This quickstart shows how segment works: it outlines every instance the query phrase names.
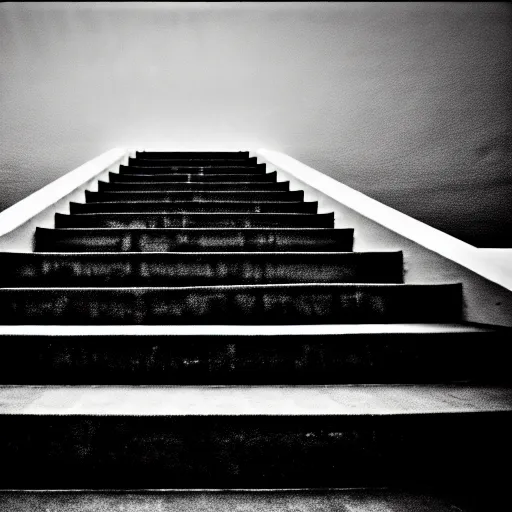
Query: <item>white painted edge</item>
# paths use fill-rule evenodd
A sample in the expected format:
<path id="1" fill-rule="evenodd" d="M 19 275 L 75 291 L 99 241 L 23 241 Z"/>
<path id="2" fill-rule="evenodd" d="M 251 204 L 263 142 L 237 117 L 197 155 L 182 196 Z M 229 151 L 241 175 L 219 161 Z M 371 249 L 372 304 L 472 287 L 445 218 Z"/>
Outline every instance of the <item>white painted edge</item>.
<path id="1" fill-rule="evenodd" d="M 0 336 L 105 336 L 248 336 L 275 336 L 336 335 L 396 334 L 403 333 L 408 334 L 423 333 L 463 333 L 474 332 L 479 333 L 492 332 L 496 330 L 490 327 L 459 324 L 414 324 L 330 324 L 308 325 L 82 325 L 78 326 L 70 325 L 0 325 Z"/>
<path id="2" fill-rule="evenodd" d="M 14 230 L 70 193 L 123 158 L 126 154 L 126 149 L 122 148 L 114 148 L 89 161 L 54 181 L 20 201 L 0 213 L 0 237 Z"/>
<path id="3" fill-rule="evenodd" d="M 452 261 L 507 289 L 512 291 L 512 263 L 506 268 L 496 264 L 482 250 L 475 247 L 400 212 L 377 201 L 300 162 L 285 154 L 262 148 L 255 152 L 258 157 L 295 177 L 314 189 L 365 217 L 390 230 Z"/>

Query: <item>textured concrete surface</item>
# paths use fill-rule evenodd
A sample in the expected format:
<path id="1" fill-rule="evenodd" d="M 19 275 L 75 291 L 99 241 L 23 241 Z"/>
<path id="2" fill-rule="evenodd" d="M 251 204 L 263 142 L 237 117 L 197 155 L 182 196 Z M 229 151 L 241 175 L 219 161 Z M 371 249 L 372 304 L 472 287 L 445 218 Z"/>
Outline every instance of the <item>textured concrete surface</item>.
<path id="1" fill-rule="evenodd" d="M 142 171 L 138 174 L 129 174 L 109 173 L 109 181 L 113 183 L 122 182 L 204 182 L 238 182 L 241 180 L 244 182 L 270 182 L 275 183 L 277 179 L 277 172 L 271 172 L 263 174 L 245 174 L 241 175 L 231 174 L 191 174 L 184 171 L 181 173 L 157 174 L 146 174 Z"/>
<path id="2" fill-rule="evenodd" d="M 70 202 L 70 213 L 120 212 L 168 212 L 172 213 L 181 212 L 245 212 L 254 213 L 258 212 L 265 213 L 273 212 L 280 213 L 317 213 L 318 206 L 318 202 L 275 202 L 267 201 L 255 202 L 231 201 L 193 202 L 185 201 L 169 203 L 162 202 L 120 202 L 102 203 L 80 203 Z"/>
<path id="3" fill-rule="evenodd" d="M 462 287 L 458 284 L 431 285 L 403 284 L 348 284 L 303 283 L 291 284 L 133 288 L 116 287 L 78 288 L 55 287 L 51 288 L 0 288 L 0 324 L 64 324 L 68 325 L 95 324 L 246 324 L 286 324 L 351 323 L 458 322 L 462 321 Z"/>
<path id="4" fill-rule="evenodd" d="M 365 490 L 361 491 L 309 491 L 207 492 L 196 492 L 138 493 L 50 492 L 0 492 L 0 509 L 11 512 L 250 512 L 417 512 L 463 512 L 467 510 L 454 505 L 454 501 L 425 494 L 417 493 L 380 490 Z"/>
<path id="5" fill-rule="evenodd" d="M 3 2 L 0 18 L 1 76 L 1 168 L 3 208 L 111 147 L 122 146 L 232 149 L 265 147 L 282 151 L 399 210 L 457 236 L 484 243 L 510 243 L 511 136 L 512 26 L 509 4 L 497 2 L 398 2 L 394 3 L 304 2 L 274 6 L 269 2 L 208 6 L 159 4 L 119 6 L 113 2 L 97 7 L 57 3 L 38 6 Z"/>
<path id="6" fill-rule="evenodd" d="M 512 411 L 512 392 L 511 388 L 443 385 L 427 386 L 396 386 L 232 386 L 190 387 L 156 386 L 152 387 L 108 386 L 87 387 L 45 386 L 0 386 L 0 415 L 101 415 L 153 416 L 224 415 L 229 416 L 252 415 L 274 415 L 279 416 L 298 415 L 319 416 L 324 415 L 347 416 L 380 415 L 472 413 L 498 411 Z"/>
<path id="7" fill-rule="evenodd" d="M 187 191 L 159 192 L 161 191 L 123 191 L 93 192 L 86 191 L 85 196 L 87 202 L 140 201 L 156 202 L 161 201 L 176 201 L 180 202 L 189 201 L 196 202 L 200 201 L 205 202 L 221 201 L 252 202 L 288 202 L 303 201 L 304 195 L 304 191 L 229 191 L 225 192 L 219 191 L 207 191 L 203 192 Z"/>
<path id="8" fill-rule="evenodd" d="M 262 182 L 258 183 L 244 182 L 235 183 L 231 182 L 201 182 L 179 183 L 159 182 L 155 181 L 146 183 L 129 182 L 119 183 L 112 183 L 99 180 L 98 185 L 98 191 L 105 191 L 180 191 L 261 191 L 285 191 L 289 190 L 289 182 L 285 181 L 274 183 L 272 182 L 268 183 Z"/>
<path id="9" fill-rule="evenodd" d="M 26 326 L 0 328 L 0 339 L 4 354 L 0 361 L 0 384 L 69 385 L 254 385 L 403 384 L 457 383 L 498 385 L 512 382 L 508 360 L 510 331 L 506 332 L 458 327 L 425 326 L 421 328 L 393 325 L 394 329 L 383 327 L 382 332 L 360 329 L 339 329 L 338 334 L 325 334 L 321 329 L 290 333 L 281 327 L 269 335 L 268 326 L 232 329 L 231 333 L 223 326 L 208 326 L 208 330 L 192 326 L 187 329 L 159 328 L 135 329 L 130 333 L 128 326 L 120 326 L 120 332 L 116 335 L 111 327 L 96 330 L 90 326 L 78 326 L 73 330 L 58 326 L 39 326 L 39 332 Z"/>
<path id="10" fill-rule="evenodd" d="M 63 230 L 36 228 L 36 251 L 41 252 L 167 252 L 171 251 L 186 252 L 248 252 L 257 251 L 344 252 L 353 250 L 353 229 L 295 228 L 274 228 L 183 228 L 145 229 L 70 229 Z M 167 207 L 172 211 L 175 203 Z M 97 204 L 89 204 L 83 206 L 94 206 Z M 121 203 L 110 203 L 115 206 Z"/>
<path id="11" fill-rule="evenodd" d="M 271 227 L 317 227 L 334 228 L 334 213 L 323 214 L 275 213 L 271 214 L 257 213 L 194 213 L 166 214 L 106 213 L 68 215 L 56 213 L 55 218 L 55 228 L 62 228 L 143 228 L 204 227 L 232 228 Z"/>
<path id="12" fill-rule="evenodd" d="M 158 159 L 154 158 L 150 159 L 146 159 L 139 157 L 129 157 L 128 162 L 129 166 L 148 167 L 172 167 L 179 166 L 194 167 L 198 168 L 201 173 L 210 171 L 212 167 L 227 167 L 237 169 L 251 169 L 249 172 L 260 172 L 265 168 L 257 163 L 257 157 L 246 158 L 242 161 L 227 159 L 220 159 L 200 158 L 186 159 L 168 158 Z"/>
<path id="13" fill-rule="evenodd" d="M 0 253 L 0 267 L 4 269 L 0 279 L 0 287 L 45 286 L 121 286 L 125 287 L 142 286 L 186 286 L 293 283 L 403 283 L 402 253 L 391 252 L 367 253 L 340 252 L 332 253 L 228 253 L 125 253 Z"/>

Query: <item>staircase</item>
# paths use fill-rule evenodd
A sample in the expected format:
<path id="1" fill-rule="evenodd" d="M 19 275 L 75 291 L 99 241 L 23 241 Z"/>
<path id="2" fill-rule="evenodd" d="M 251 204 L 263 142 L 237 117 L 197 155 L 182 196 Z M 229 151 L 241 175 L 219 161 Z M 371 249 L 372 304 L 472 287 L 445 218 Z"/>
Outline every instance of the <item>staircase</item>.
<path id="1" fill-rule="evenodd" d="M 2 333 L 0 368 L 0 459 L 6 469 L 0 487 L 13 490 L 274 489 L 298 489 L 295 501 L 310 488 L 326 497 L 334 489 L 358 488 L 364 497 L 385 487 L 390 492 L 426 493 L 474 511 L 502 503 L 508 477 L 499 466 L 511 460 L 512 397 L 507 352 L 511 329 L 465 322 L 461 283 L 404 283 L 404 260 L 402 251 L 353 252 L 353 228 L 336 228 L 333 212 L 318 213 L 318 203 L 304 200 L 304 191 L 296 190 L 246 152 L 182 153 L 139 152 L 80 202 L 70 202 L 69 214 L 55 214 L 55 228 L 36 227 L 34 252 L 1 252 L 0 324 L 10 328 Z M 254 496 L 246 491 L 239 499 L 247 505 Z M 446 510 L 440 504 L 420 510 Z"/>

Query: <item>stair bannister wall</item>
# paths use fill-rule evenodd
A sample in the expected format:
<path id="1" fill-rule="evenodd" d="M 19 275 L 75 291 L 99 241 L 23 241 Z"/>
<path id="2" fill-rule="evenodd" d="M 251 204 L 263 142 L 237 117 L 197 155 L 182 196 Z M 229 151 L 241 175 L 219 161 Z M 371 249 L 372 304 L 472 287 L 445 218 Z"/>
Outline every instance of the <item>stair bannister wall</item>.
<path id="1" fill-rule="evenodd" d="M 512 272 L 508 273 L 504 268 L 490 262 L 485 253 L 472 246 L 383 204 L 282 153 L 264 149 L 259 149 L 249 155 L 258 157 L 258 163 L 267 163 L 268 173 L 277 170 L 282 179 L 290 180 L 290 190 L 304 190 L 304 201 L 318 201 L 319 213 L 335 211 L 335 228 L 354 227 L 354 251 L 402 250 L 404 254 L 405 275 L 403 280 L 407 283 L 438 283 L 459 282 L 463 284 L 464 304 L 464 321 L 507 326 L 512 326 Z"/>
<path id="2" fill-rule="evenodd" d="M 0 251 L 19 252 L 32 252 L 34 247 L 34 238 L 36 227 L 44 227 L 53 228 L 55 213 L 69 213 L 69 205 L 70 201 L 84 202 L 85 198 L 85 190 L 97 191 L 97 180 L 108 176 L 108 172 L 118 172 L 119 165 L 127 163 L 129 152 L 123 148 L 114 148 L 89 161 L 54 181 L 10 207 L 0 213 Z"/>

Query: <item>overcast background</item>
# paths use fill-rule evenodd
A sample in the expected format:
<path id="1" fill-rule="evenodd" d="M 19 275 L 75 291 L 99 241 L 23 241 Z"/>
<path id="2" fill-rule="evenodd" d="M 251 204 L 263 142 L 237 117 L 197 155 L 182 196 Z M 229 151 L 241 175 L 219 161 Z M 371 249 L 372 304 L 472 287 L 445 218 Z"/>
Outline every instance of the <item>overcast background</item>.
<path id="1" fill-rule="evenodd" d="M 390 206 L 477 246 L 512 247 L 512 10 L 507 3 L 275 3 L 36 4 L 19 2 L 0 4 L 0 210 L 7 207 L 93 157 L 115 146 L 182 146 L 188 148 L 265 148 L 281 151 Z"/>

